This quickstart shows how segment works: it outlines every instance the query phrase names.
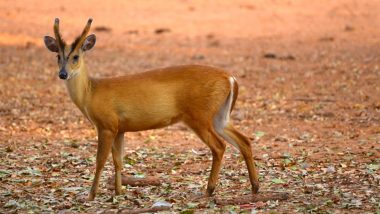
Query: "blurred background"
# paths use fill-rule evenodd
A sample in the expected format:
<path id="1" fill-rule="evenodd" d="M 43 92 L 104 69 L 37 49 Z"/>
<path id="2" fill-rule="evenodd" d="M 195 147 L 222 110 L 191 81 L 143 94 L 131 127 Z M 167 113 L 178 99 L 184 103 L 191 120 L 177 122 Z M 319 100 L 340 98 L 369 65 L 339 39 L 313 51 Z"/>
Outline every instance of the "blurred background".
<path id="1" fill-rule="evenodd" d="M 338 0 L 334 1 L 323 0 L 319 1 L 294 1 L 290 0 L 280 1 L 276 0 L 240 1 L 190 1 L 184 0 L 159 2 L 155 1 L 128 1 L 116 0 L 111 2 L 97 1 L 68 1 L 63 2 L 39 1 L 0 1 L 0 7 L 2 11 L 0 16 L 1 20 L 0 26 L 2 30 L 0 44 L 21 45 L 27 41 L 41 46 L 40 38 L 44 35 L 52 33 L 52 25 L 55 17 L 60 17 L 63 36 L 69 40 L 79 33 L 89 17 L 94 17 L 94 27 L 101 31 L 99 45 L 106 46 L 113 45 L 117 46 L 127 45 L 128 38 L 132 36 L 153 36 L 156 31 L 160 29 L 170 34 L 186 38 L 204 37 L 210 34 L 214 34 L 222 38 L 250 38 L 273 37 L 300 39 L 313 36 L 317 38 L 323 36 L 338 34 L 345 30 L 350 31 L 365 32 L 366 36 L 375 36 L 380 16 L 376 12 L 379 6 L 377 1 Z"/>

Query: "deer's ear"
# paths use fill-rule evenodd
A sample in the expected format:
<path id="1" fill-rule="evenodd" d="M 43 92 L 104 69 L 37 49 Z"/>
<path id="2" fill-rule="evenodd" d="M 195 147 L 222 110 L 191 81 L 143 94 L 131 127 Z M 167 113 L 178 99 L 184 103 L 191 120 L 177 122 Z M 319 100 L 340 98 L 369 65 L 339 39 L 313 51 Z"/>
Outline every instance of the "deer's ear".
<path id="1" fill-rule="evenodd" d="M 96 38 L 95 34 L 90 34 L 92 35 L 87 36 L 82 46 L 82 50 L 84 51 L 87 51 L 93 48 L 96 42 Z"/>
<path id="2" fill-rule="evenodd" d="M 57 52 L 59 51 L 56 41 L 53 37 L 47 36 L 45 36 L 44 39 L 44 43 L 47 49 L 51 51 L 52 52 Z"/>

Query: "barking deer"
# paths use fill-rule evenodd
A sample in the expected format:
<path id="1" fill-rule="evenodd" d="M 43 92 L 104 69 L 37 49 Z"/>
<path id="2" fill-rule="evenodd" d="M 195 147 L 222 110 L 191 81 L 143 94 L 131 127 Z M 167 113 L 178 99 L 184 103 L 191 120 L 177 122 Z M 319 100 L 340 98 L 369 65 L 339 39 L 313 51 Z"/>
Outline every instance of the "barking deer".
<path id="1" fill-rule="evenodd" d="M 234 128 L 230 120 L 230 114 L 235 104 L 238 94 L 238 85 L 236 79 L 223 70 L 207 66 L 193 65 L 176 66 L 153 70 L 141 73 L 111 78 L 101 78 L 97 79 L 89 77 L 84 58 L 84 53 L 94 47 L 96 40 L 95 34 L 88 35 L 92 21 L 90 18 L 81 35 L 71 44 L 67 44 L 61 37 L 59 29 L 59 19 L 55 19 L 54 28 L 55 38 L 48 36 L 44 36 L 44 42 L 47 49 L 57 54 L 59 70 L 58 74 L 59 78 L 65 81 L 71 99 L 80 110 L 96 128 L 98 136 L 95 177 L 87 200 L 94 200 L 97 193 L 101 174 L 108 156 L 111 151 L 115 170 L 115 189 L 116 195 L 121 194 L 122 190 L 121 176 L 124 133 L 165 127 L 178 122 L 182 122 L 195 132 L 200 139 L 209 147 L 212 153 L 212 164 L 206 194 L 211 196 L 214 191 L 226 146 L 226 142 L 237 148 L 244 158 L 248 171 L 253 193 L 257 193 L 259 188 L 258 175 L 252 155 L 250 140 L 244 135 Z"/>

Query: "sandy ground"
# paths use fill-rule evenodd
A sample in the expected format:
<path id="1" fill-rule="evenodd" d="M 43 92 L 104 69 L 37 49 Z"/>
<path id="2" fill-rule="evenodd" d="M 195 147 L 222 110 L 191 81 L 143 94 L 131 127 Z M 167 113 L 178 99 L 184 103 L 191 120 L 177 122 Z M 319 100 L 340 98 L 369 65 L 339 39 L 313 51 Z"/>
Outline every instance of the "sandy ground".
<path id="1" fill-rule="evenodd" d="M 0 180 L 0 209 L 4 212 L 37 211 L 72 212 L 113 211 L 149 207 L 157 201 L 167 201 L 173 204 L 172 212 L 191 210 L 202 212 L 248 212 L 253 209 L 262 212 L 379 212 L 380 74 L 379 62 L 380 46 L 380 2 L 347 0 L 323 1 L 140 1 L 70 1 L 61 2 L 41 1 L 0 1 Z M 62 35 L 69 42 L 81 32 L 89 16 L 94 19 L 92 31 L 97 35 L 96 48 L 87 54 L 86 59 L 91 75 L 97 77 L 123 75 L 160 67 L 183 64 L 205 64 L 223 68 L 236 76 L 240 84 L 239 98 L 232 116 L 237 127 L 251 138 L 255 158 L 260 169 L 262 191 L 278 191 L 291 193 L 287 201 L 225 206 L 215 205 L 213 197 L 198 202 L 192 198 L 204 190 L 211 162 L 209 150 L 182 124 L 158 130 L 126 134 L 126 174 L 158 176 L 166 180 L 161 187 L 126 188 L 125 194 L 106 202 L 114 193 L 104 186 L 113 169 L 110 160 L 103 175 L 103 183 L 98 200 L 90 203 L 82 203 L 80 197 L 86 195 L 90 186 L 95 165 L 96 133 L 70 100 L 64 85 L 57 75 L 56 56 L 45 49 L 42 42 L 43 35 L 53 35 L 52 27 L 55 16 L 60 18 Z M 235 197 L 249 193 L 249 183 L 244 163 L 240 161 L 237 151 L 228 149 L 215 197 Z"/>

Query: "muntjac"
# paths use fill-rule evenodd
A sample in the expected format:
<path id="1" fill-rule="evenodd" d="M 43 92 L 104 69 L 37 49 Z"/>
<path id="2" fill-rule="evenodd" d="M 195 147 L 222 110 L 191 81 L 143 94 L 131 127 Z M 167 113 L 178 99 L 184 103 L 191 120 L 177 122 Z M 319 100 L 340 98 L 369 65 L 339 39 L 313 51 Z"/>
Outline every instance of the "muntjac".
<path id="1" fill-rule="evenodd" d="M 207 66 L 193 65 L 176 66 L 158 69 L 136 74 L 110 78 L 101 78 L 97 79 L 89 77 L 84 58 L 84 53 L 94 47 L 96 40 L 95 34 L 88 35 L 92 21 L 90 18 L 81 35 L 71 44 L 67 44 L 62 40 L 59 30 L 59 19 L 55 19 L 54 28 L 55 38 L 48 36 L 44 36 L 44 43 L 48 50 L 57 53 L 59 71 L 57 76 L 65 82 L 71 99 L 84 115 L 96 128 L 98 136 L 98 145 L 96 159 L 96 171 L 88 199 L 93 201 L 97 193 L 101 174 L 108 156 L 111 150 L 115 169 L 115 191 L 117 195 L 122 193 L 121 173 L 124 133 L 165 127 L 178 122 L 182 122 L 195 132 L 200 139 L 209 147 L 212 153 L 212 165 L 207 187 L 206 195 L 210 195 L 214 192 L 227 142 L 238 149 L 243 156 L 248 169 L 250 182 L 252 186 L 252 192 L 257 193 L 259 188 L 258 173 L 254 162 L 249 139 L 233 127 L 230 116 L 238 95 L 238 85 L 236 79 L 223 70 Z"/>

